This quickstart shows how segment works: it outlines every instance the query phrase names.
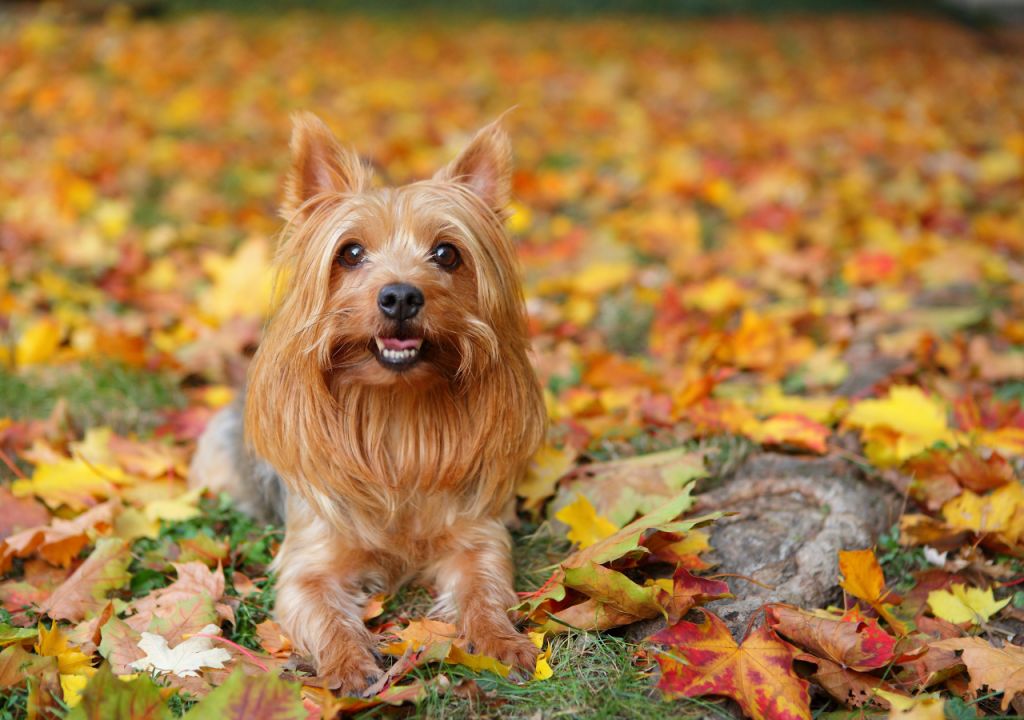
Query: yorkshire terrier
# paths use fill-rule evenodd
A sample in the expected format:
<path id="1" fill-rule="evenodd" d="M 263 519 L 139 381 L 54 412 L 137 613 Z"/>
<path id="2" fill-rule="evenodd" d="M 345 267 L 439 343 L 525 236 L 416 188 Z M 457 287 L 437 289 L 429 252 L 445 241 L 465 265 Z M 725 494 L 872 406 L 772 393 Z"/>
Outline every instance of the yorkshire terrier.
<path id="1" fill-rule="evenodd" d="M 515 604 L 510 537 L 501 518 L 543 437 L 546 415 L 540 386 L 528 359 L 527 325 L 515 251 L 503 223 L 511 188 L 511 144 L 499 121 L 480 130 L 456 158 L 431 179 L 399 187 L 379 187 L 357 155 L 341 146 L 324 123 L 310 113 L 295 116 L 283 214 L 288 222 L 276 258 L 283 298 L 268 324 L 250 370 L 246 395 L 218 414 L 200 439 L 189 485 L 231 494 L 243 509 L 262 520 L 283 519 L 287 533 L 272 567 L 278 574 L 275 617 L 300 652 L 311 656 L 328 686 L 353 694 L 380 677 L 372 636 L 361 619 L 369 596 L 416 580 L 435 588 L 434 616 L 455 623 L 474 651 L 532 674 L 539 651 L 511 622 L 508 609 Z"/>

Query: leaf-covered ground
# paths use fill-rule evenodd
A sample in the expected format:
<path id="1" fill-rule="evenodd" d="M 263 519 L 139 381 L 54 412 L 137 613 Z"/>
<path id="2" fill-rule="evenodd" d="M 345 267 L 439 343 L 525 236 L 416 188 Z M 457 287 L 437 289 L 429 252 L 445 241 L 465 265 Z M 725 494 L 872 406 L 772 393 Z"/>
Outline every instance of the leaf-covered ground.
<path id="1" fill-rule="evenodd" d="M 755 21 L 624 20 L 421 23 L 307 15 L 252 18 L 211 14 L 136 21 L 124 8 L 80 19 L 46 6 L 5 15 L 0 25 L 0 392 L 0 718 L 113 716 L 119 706 L 144 717 L 236 717 L 254 696 L 282 717 L 386 716 L 647 717 L 728 716 L 724 695 L 754 717 L 896 716 L 960 718 L 1024 708 L 1023 594 L 1014 585 L 1024 574 L 1024 409 L 1024 54 L 938 19 L 884 16 Z M 506 122 L 516 148 L 515 213 L 509 222 L 522 262 L 537 371 L 547 392 L 551 439 L 524 485 L 516 550 L 524 622 L 545 649 L 534 680 L 514 683 L 495 661 L 471 655 L 444 625 L 427 620 L 429 588 L 376 598 L 367 612 L 391 672 L 372 698 L 330 698 L 272 621 L 273 579 L 265 573 L 282 535 L 235 512 L 226 499 L 185 493 L 184 478 L 197 434 L 242 383 L 272 297 L 271 259 L 292 110 L 312 109 L 394 184 L 426 176 L 449 160 L 474 130 L 515 105 Z M 738 645 L 705 605 L 730 589 L 700 557 L 715 517 L 682 519 L 695 478 L 721 479 L 749 452 L 841 455 L 907 496 L 905 514 L 878 547 L 841 555 L 844 608 L 766 608 L 765 622 Z M 647 643 L 628 643 L 622 627 L 660 615 L 671 624 Z"/>

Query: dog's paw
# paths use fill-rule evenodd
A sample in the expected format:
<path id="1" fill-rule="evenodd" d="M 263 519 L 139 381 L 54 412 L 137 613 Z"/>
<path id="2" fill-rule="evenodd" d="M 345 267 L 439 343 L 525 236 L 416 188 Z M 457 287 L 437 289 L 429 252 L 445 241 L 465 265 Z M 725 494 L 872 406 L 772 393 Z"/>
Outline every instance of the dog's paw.
<path id="1" fill-rule="evenodd" d="M 470 638 L 472 647 L 474 653 L 494 658 L 503 664 L 511 666 L 516 673 L 524 679 L 532 676 L 535 670 L 540 650 L 525 634 L 514 632 L 510 634 L 505 633 L 486 635 L 478 635 Z"/>
<path id="2" fill-rule="evenodd" d="M 362 648 L 355 648 L 346 651 L 331 653 L 330 657 L 321 658 L 318 676 L 324 680 L 324 686 L 342 696 L 358 696 L 381 677 L 382 673 L 371 652 Z"/>

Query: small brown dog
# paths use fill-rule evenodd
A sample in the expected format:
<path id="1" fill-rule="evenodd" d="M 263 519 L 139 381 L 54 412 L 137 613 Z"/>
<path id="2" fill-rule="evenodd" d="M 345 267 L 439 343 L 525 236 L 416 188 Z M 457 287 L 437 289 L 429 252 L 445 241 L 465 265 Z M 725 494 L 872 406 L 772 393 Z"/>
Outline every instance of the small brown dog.
<path id="1" fill-rule="evenodd" d="M 509 138 L 497 121 L 481 130 L 455 160 L 430 180 L 395 188 L 372 188 L 372 173 L 312 114 L 296 115 L 283 213 L 289 222 L 276 259 L 286 290 L 254 360 L 245 398 L 219 413 L 201 438 L 189 484 L 232 494 L 242 508 L 262 519 L 285 518 L 287 535 L 272 568 L 279 573 L 275 616 L 300 652 L 313 656 L 321 675 L 346 692 L 355 692 L 379 676 L 372 637 L 361 620 L 368 595 L 418 580 L 436 588 L 435 616 L 454 622 L 475 651 L 532 673 L 538 650 L 511 622 L 507 611 L 515 602 L 509 535 L 500 519 L 543 436 L 546 415 L 540 387 L 529 362 L 525 313 L 514 248 L 502 224 L 510 189 L 511 153 Z"/>

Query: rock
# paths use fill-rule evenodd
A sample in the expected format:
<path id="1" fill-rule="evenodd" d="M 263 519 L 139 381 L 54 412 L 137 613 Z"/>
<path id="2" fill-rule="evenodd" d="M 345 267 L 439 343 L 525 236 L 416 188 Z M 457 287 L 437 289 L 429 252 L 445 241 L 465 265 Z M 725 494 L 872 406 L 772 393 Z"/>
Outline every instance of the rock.
<path id="1" fill-rule="evenodd" d="M 715 511 L 733 511 L 740 514 L 720 519 L 711 528 L 712 551 L 704 554 L 705 561 L 717 564 L 712 574 L 738 574 L 754 579 L 771 589 L 737 578 L 724 578 L 738 599 L 719 601 L 706 606 L 724 621 L 739 642 L 751 619 L 766 602 L 781 602 L 805 608 L 823 607 L 840 600 L 838 551 L 870 548 L 880 533 L 891 527 L 898 517 L 902 499 L 891 489 L 864 479 L 853 464 L 834 456 L 810 459 L 764 452 L 750 457 L 732 478 L 719 487 L 699 496 L 688 517 Z M 666 622 L 659 618 L 631 625 L 627 635 L 636 641 L 662 628 Z"/>

